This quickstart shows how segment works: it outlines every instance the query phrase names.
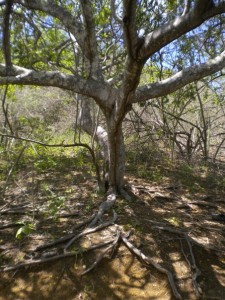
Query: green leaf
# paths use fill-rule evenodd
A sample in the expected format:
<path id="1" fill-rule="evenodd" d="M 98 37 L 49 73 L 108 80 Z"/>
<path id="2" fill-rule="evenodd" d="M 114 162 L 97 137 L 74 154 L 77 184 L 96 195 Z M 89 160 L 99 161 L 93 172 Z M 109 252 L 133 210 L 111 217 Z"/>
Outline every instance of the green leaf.
<path id="1" fill-rule="evenodd" d="M 18 239 L 22 239 L 24 235 L 28 235 L 34 228 L 33 224 L 25 224 L 25 225 L 19 228 L 16 233 L 16 238 Z"/>
<path id="2" fill-rule="evenodd" d="M 110 15 L 110 9 L 106 6 L 104 6 L 96 17 L 95 19 L 97 24 L 100 25 L 105 25 L 108 21 L 108 19 Z"/>

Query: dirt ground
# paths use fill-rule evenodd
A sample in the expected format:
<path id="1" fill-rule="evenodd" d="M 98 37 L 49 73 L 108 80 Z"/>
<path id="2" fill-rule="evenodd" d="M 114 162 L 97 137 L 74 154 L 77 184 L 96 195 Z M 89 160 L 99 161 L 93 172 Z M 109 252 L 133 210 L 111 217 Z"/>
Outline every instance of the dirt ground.
<path id="1" fill-rule="evenodd" d="M 7 271 L 7 267 L 36 259 L 35 249 L 39 246 L 51 242 L 72 232 L 72 228 L 92 215 L 93 211 L 97 210 L 103 196 L 94 191 L 95 181 L 91 175 L 72 171 L 68 172 L 44 172 L 37 174 L 30 170 L 25 170 L 16 176 L 6 192 L 5 200 L 1 202 L 0 249 L 0 300 L 32 300 L 63 299 L 67 300 L 84 299 L 103 299 L 107 300 L 120 299 L 136 299 L 140 300 L 155 299 L 174 299 L 167 276 L 151 265 L 147 265 L 127 249 L 123 243 L 119 243 L 112 253 L 101 260 L 93 270 L 85 275 L 81 276 L 81 271 L 89 267 L 101 254 L 102 249 L 98 249 L 85 253 L 85 249 L 97 243 L 107 240 L 115 234 L 115 228 L 119 228 L 125 233 L 130 233 L 129 239 L 140 251 L 172 273 L 177 288 L 183 299 L 221 299 L 225 299 L 225 221 L 213 219 L 214 214 L 223 214 L 225 210 L 225 191 L 211 188 L 192 192 L 181 184 L 179 180 L 173 181 L 165 177 L 160 183 L 134 177 L 131 173 L 127 178 L 131 191 L 135 197 L 132 201 L 128 201 L 118 198 L 115 209 L 118 215 L 117 226 L 113 225 L 77 240 L 72 249 L 73 257 L 63 258 L 46 263 L 31 265 L 11 271 Z M 29 232 L 21 233 L 20 239 L 16 238 L 17 231 L 25 224 L 32 224 Z M 41 253 L 49 257 L 51 249 Z M 55 250 L 60 251 L 61 243 Z M 111 213 L 103 218 L 111 218 Z"/>

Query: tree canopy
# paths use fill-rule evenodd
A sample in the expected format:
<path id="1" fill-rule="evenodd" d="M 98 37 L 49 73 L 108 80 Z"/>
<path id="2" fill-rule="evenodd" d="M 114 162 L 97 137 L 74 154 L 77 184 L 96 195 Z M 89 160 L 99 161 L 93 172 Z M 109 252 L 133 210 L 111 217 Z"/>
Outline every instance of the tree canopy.
<path id="1" fill-rule="evenodd" d="M 225 1 L 197 0 L 193 1 L 187 0 L 184 5 L 183 1 L 167 1 L 125 0 L 121 2 L 114 0 L 79 1 L 61 0 L 11 0 L 1 2 L 1 17 L 3 25 L 1 35 L 2 50 L 1 57 L 3 62 L 0 66 L 0 85 L 10 84 L 48 86 L 53 86 L 78 93 L 85 104 L 83 110 L 84 129 L 91 134 L 93 133 L 89 102 L 91 98 L 100 107 L 106 119 L 106 126 L 97 130 L 96 138 L 105 149 L 105 158 L 108 163 L 110 185 L 118 191 L 122 189 L 125 163 L 122 124 L 125 116 L 134 103 L 139 103 L 167 95 L 174 92 L 188 84 L 213 74 L 218 74 L 225 66 L 224 32 Z"/>

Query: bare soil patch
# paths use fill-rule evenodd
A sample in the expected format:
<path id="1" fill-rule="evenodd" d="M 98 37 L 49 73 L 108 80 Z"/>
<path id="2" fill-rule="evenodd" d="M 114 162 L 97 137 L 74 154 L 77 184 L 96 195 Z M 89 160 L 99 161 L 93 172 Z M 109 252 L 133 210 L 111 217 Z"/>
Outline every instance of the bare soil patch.
<path id="1" fill-rule="evenodd" d="M 225 221 L 213 217 L 222 215 L 225 211 L 225 191 L 211 188 L 192 193 L 183 185 L 172 182 L 167 178 L 159 184 L 153 181 L 136 178 L 131 175 L 127 178 L 131 191 L 135 196 L 133 200 L 128 202 L 119 197 L 114 208 L 118 216 L 116 223 L 101 230 L 84 236 L 76 240 L 70 249 L 71 257 L 62 257 L 51 261 L 28 265 L 11 271 L 6 271 L 8 267 L 20 264 L 63 254 L 62 248 L 65 243 L 58 244 L 54 247 L 38 252 L 37 247 L 57 240 L 76 231 L 75 227 L 91 216 L 93 212 L 97 210 L 104 197 L 94 192 L 95 181 L 89 172 L 85 174 L 72 171 L 35 173 L 31 170 L 25 170 L 17 174 L 7 191 L 5 200 L 1 203 L 0 248 L 0 300 L 59 299 L 142 299 L 175 299 L 169 283 L 167 276 L 129 251 L 122 241 L 118 242 L 99 262 L 93 270 L 83 276 L 79 275 L 90 267 L 98 258 L 107 246 L 88 251 L 94 245 L 115 239 L 118 228 L 125 234 L 129 234 L 128 240 L 142 253 L 167 270 L 171 272 L 178 291 L 183 299 L 225 299 Z M 16 239 L 16 233 L 25 224 L 34 224 L 29 233 L 23 235 L 21 239 Z M 113 214 L 110 210 L 103 221 L 111 220 Z"/>

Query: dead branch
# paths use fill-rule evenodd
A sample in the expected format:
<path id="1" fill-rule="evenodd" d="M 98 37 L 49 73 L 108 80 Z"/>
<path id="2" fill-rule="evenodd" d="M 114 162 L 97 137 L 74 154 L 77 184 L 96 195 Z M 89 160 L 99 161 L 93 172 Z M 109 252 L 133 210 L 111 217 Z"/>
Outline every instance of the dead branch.
<path id="1" fill-rule="evenodd" d="M 2 99 L 2 109 L 4 116 L 5 120 L 4 124 L 4 128 L 5 130 L 7 125 L 10 131 L 12 135 L 13 133 L 13 129 L 11 124 L 9 120 L 8 113 L 8 109 L 9 105 L 7 104 L 6 103 L 7 94 L 8 90 L 8 85 L 6 85 L 4 91 L 4 93 Z"/>
<path id="2" fill-rule="evenodd" d="M 125 236 L 121 235 L 122 240 L 125 245 L 126 245 L 128 249 L 141 259 L 142 261 L 148 265 L 151 265 L 158 270 L 158 271 L 167 275 L 169 281 L 173 294 L 176 299 L 182 299 L 182 298 L 176 287 L 173 277 L 172 273 L 168 270 L 163 267 L 159 264 L 155 262 L 144 254 L 138 249 L 130 242 L 128 240 Z"/>

